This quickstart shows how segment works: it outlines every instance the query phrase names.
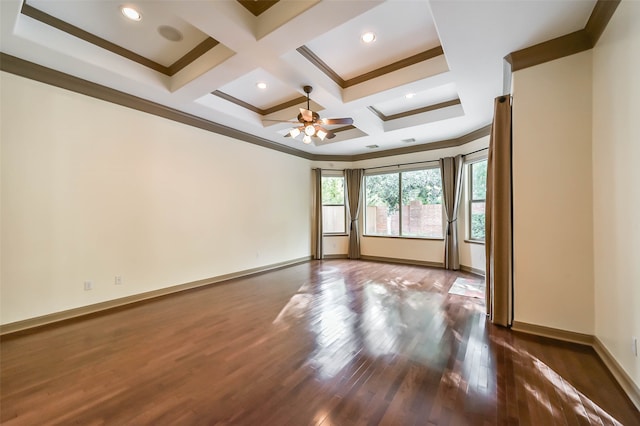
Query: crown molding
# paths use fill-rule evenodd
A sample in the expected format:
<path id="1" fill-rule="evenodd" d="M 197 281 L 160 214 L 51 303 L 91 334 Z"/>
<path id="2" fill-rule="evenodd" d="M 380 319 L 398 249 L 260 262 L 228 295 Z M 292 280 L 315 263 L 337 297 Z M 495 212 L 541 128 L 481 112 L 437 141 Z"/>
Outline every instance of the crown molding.
<path id="1" fill-rule="evenodd" d="M 104 86 L 63 73 L 13 56 L 0 52 L 0 70 L 74 92 L 161 117 L 249 143 L 306 159 L 313 159 L 312 154 L 273 142 L 196 116 Z"/>
<path id="2" fill-rule="evenodd" d="M 276 4 L 280 0 L 259 0 L 261 1 L 253 0 L 237 0 L 239 3 L 256 17 L 257 17 Z"/>
<path id="3" fill-rule="evenodd" d="M 0 70 L 74 92 L 161 117 L 256 145 L 301 158 L 314 161 L 355 161 L 438 149 L 461 145 L 489 134 L 490 126 L 484 127 L 459 138 L 370 153 L 346 156 L 321 155 L 309 153 L 237 130 L 184 112 L 79 78 L 0 52 Z M 347 130 L 350 128 L 341 128 L 337 131 Z"/>
<path id="4" fill-rule="evenodd" d="M 512 52 L 504 58 L 511 66 L 511 72 L 513 72 L 584 51 L 588 50 L 594 47 L 614 13 L 621 0 L 598 0 L 596 3 L 585 28 L 566 35 L 549 40 L 517 51 Z"/>
<path id="5" fill-rule="evenodd" d="M 584 29 L 586 31 L 591 43 L 593 48 L 604 31 L 615 11 L 620 3 L 621 0 L 598 0 Z"/>
<path id="6" fill-rule="evenodd" d="M 399 148 L 354 155 L 314 155 L 311 159 L 315 161 L 329 161 L 352 162 L 399 155 L 416 153 L 460 146 L 489 135 L 491 130 L 491 124 L 483 127 L 459 137 L 451 139 L 415 145 Z"/>

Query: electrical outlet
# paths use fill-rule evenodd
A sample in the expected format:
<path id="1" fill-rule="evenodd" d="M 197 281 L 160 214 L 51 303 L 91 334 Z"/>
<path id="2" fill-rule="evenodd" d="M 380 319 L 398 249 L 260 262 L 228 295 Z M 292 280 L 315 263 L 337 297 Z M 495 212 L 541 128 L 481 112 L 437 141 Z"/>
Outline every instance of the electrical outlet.
<path id="1" fill-rule="evenodd" d="M 92 281 L 84 281 L 84 290 L 87 291 L 92 290 L 93 286 L 93 285 Z"/>
<path id="2" fill-rule="evenodd" d="M 114 281 L 115 285 L 122 285 L 122 277 L 118 275 L 116 275 Z"/>
<path id="3" fill-rule="evenodd" d="M 638 339 L 637 337 L 633 337 L 632 340 L 632 345 L 631 349 L 634 356 L 637 357 L 638 357 Z"/>

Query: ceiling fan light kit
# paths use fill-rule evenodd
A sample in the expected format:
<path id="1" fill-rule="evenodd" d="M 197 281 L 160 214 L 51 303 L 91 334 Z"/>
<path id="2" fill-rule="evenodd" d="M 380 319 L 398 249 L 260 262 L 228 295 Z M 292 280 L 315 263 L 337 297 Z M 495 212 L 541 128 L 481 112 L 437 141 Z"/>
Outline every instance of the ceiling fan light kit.
<path id="1" fill-rule="evenodd" d="M 301 134 L 303 134 L 302 140 L 305 144 L 309 144 L 313 141 L 312 137 L 317 137 L 321 141 L 334 138 L 336 134 L 320 125 L 349 125 L 353 123 L 353 118 L 341 118 L 321 119 L 318 113 L 310 110 L 310 94 L 313 88 L 307 85 L 302 87 L 307 96 L 307 109 L 300 108 L 300 112 L 296 118 L 300 125 L 291 129 L 288 134 L 291 138 L 295 138 Z"/>

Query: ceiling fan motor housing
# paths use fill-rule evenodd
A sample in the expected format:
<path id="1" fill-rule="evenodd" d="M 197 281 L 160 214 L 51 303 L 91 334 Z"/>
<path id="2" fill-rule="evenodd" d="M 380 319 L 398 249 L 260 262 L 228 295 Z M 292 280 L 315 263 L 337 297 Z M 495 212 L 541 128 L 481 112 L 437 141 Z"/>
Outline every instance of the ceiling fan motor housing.
<path id="1" fill-rule="evenodd" d="M 311 124 L 316 123 L 319 119 L 319 114 L 313 111 L 311 111 L 312 115 L 312 120 L 310 121 L 305 120 L 301 112 L 297 117 L 298 121 L 299 121 L 304 124 Z"/>

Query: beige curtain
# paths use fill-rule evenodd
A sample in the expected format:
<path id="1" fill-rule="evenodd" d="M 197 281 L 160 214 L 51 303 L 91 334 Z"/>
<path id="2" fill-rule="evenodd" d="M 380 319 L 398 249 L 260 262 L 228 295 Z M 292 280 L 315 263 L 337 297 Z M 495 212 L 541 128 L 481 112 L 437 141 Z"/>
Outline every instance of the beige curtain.
<path id="1" fill-rule="evenodd" d="M 463 156 L 459 155 L 454 158 L 452 157 L 441 158 L 439 161 L 442 181 L 443 203 L 447 222 L 445 233 L 445 250 L 444 263 L 446 269 L 455 270 L 460 269 L 457 224 L 457 219 L 462 187 L 463 165 Z"/>
<path id="2" fill-rule="evenodd" d="M 512 145 L 511 130 L 511 96 L 502 96 L 495 99 L 494 104 L 494 119 L 491 130 L 487 169 L 486 216 L 485 244 L 486 256 L 486 301 L 487 313 L 493 323 L 504 326 L 511 326 L 513 317 L 513 267 L 512 244 L 512 189 L 511 156 Z"/>
<path id="3" fill-rule="evenodd" d="M 313 197 L 312 228 L 312 255 L 314 259 L 323 259 L 323 237 L 322 196 L 322 169 L 313 169 Z"/>
<path id="4" fill-rule="evenodd" d="M 360 243 L 359 222 L 359 218 L 362 202 L 362 185 L 364 170 L 362 169 L 347 169 L 345 172 L 345 179 L 347 188 L 347 192 L 350 220 L 348 259 L 360 259 Z"/>

